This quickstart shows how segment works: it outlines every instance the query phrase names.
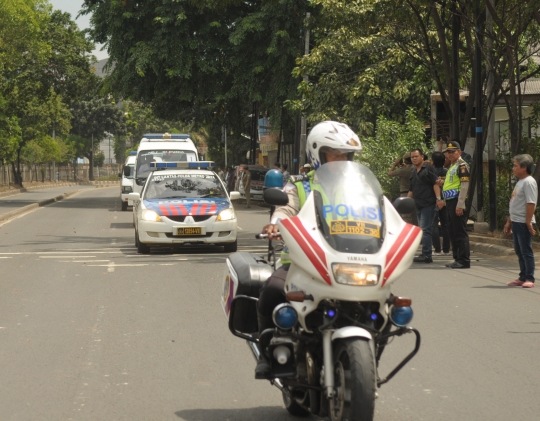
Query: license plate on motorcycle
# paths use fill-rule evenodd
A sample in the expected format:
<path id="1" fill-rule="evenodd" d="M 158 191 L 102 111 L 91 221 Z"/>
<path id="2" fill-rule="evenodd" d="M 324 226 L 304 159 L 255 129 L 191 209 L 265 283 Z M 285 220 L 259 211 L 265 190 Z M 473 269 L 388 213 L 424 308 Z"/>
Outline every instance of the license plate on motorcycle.
<path id="1" fill-rule="evenodd" d="M 202 228 L 200 227 L 178 227 L 180 228 L 176 228 L 175 235 L 178 236 L 195 236 L 202 235 Z"/>
<path id="2" fill-rule="evenodd" d="M 341 220 L 331 221 L 330 228 L 330 235 L 361 235 L 373 237 L 380 238 L 380 227 L 375 224 L 358 221 Z"/>

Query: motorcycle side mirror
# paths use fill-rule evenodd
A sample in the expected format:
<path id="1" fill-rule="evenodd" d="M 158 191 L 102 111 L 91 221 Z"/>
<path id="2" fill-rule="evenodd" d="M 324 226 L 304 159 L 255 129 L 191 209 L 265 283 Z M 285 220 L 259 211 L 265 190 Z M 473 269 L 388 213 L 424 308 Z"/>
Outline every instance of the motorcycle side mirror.
<path id="1" fill-rule="evenodd" d="M 130 166 L 126 165 L 123 169 L 123 173 L 125 177 L 129 177 L 130 175 Z"/>
<path id="2" fill-rule="evenodd" d="M 393 205 L 397 212 L 401 214 L 405 214 L 412 213 L 415 209 L 415 204 L 414 199 L 407 197 L 398 197 L 393 203 Z"/>
<path id="3" fill-rule="evenodd" d="M 288 195 L 280 189 L 276 188 L 267 188 L 263 193 L 263 199 L 265 203 L 274 206 L 283 206 L 288 204 Z"/>

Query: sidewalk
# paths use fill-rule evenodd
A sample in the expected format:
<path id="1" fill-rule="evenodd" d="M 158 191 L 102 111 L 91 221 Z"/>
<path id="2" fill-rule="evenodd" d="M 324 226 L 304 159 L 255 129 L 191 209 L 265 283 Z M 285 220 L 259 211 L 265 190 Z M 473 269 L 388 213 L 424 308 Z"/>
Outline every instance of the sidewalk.
<path id="1" fill-rule="evenodd" d="M 22 189 L 15 189 L 0 191 L 0 222 L 6 221 L 36 208 L 45 206 L 73 195 L 82 190 L 100 187 L 105 187 L 119 185 L 119 181 L 111 181 L 109 182 L 91 182 L 77 183 L 73 182 L 69 183 L 65 182 L 59 183 L 41 184 Z"/>

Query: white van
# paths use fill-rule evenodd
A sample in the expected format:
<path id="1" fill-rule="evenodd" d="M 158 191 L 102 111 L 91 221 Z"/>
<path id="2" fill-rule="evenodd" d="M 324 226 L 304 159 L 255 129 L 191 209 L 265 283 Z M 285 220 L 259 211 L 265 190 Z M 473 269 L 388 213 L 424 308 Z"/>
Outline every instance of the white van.
<path id="1" fill-rule="evenodd" d="M 177 162 L 179 161 L 192 162 L 198 161 L 198 152 L 193 142 L 188 134 L 173 134 L 166 133 L 162 134 L 145 134 L 141 140 L 137 153 L 134 176 L 133 191 L 140 194 L 143 186 L 147 178 L 151 173 L 149 164 L 155 161 L 160 162 Z"/>
<path id="2" fill-rule="evenodd" d="M 133 201 L 128 200 L 128 195 L 133 192 L 133 181 L 135 168 L 136 156 L 136 151 L 131 151 L 124 164 L 124 169 L 121 175 L 120 191 L 120 195 L 122 206 L 122 211 L 126 211 L 129 206 L 133 206 Z"/>

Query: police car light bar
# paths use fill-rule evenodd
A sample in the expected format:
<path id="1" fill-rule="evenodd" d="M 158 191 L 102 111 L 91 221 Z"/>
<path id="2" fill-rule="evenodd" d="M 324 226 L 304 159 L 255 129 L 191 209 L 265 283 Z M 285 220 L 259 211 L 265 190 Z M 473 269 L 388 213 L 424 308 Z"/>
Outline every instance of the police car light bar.
<path id="1" fill-rule="evenodd" d="M 130 151 L 129 154 L 129 156 L 135 156 L 137 155 L 137 151 Z"/>
<path id="2" fill-rule="evenodd" d="M 162 169 L 202 169 L 215 170 L 215 161 L 195 161 L 189 162 L 183 161 L 181 162 L 154 162 L 150 163 L 150 168 L 153 168 L 157 170 Z"/>
<path id="3" fill-rule="evenodd" d="M 182 140 L 189 139 L 191 135 L 187 134 L 183 134 L 157 133 L 149 133 L 143 135 L 143 139 L 152 140 Z"/>

